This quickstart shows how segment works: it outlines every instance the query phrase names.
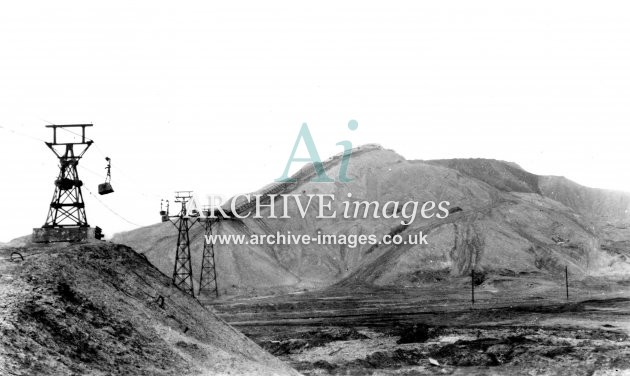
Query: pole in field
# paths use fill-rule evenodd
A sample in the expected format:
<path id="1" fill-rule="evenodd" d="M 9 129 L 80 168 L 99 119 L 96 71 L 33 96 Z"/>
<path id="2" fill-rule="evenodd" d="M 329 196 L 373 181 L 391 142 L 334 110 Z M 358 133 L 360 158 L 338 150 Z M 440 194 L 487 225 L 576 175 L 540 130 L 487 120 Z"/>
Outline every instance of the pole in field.
<path id="1" fill-rule="evenodd" d="M 471 271 L 471 299 L 473 306 L 475 302 L 474 287 L 475 271 L 473 268 Z"/>
<path id="2" fill-rule="evenodd" d="M 569 290 L 568 273 L 568 266 L 565 266 L 565 279 L 566 295 L 566 299 L 569 300 Z"/>

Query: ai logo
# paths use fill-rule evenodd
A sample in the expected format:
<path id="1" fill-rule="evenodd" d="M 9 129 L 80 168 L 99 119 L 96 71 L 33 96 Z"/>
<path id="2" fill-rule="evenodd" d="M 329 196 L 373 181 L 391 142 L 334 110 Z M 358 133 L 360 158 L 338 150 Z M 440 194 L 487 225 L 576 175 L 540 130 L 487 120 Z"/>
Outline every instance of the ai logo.
<path id="1" fill-rule="evenodd" d="M 292 162 L 312 162 L 317 176 L 311 181 L 316 182 L 334 182 L 335 180 L 329 177 L 325 171 L 313 139 L 307 124 L 303 123 L 293 148 L 282 176 L 274 181 L 279 182 L 292 182 L 296 181 L 288 176 L 289 170 Z M 352 142 L 345 140 L 337 143 L 336 145 L 342 146 L 344 149 L 338 177 L 338 182 L 350 182 L 352 179 L 347 178 L 347 171 L 352 149 Z M 297 158 L 295 155 L 299 146 L 303 140 L 309 154 L 309 158 Z M 358 128 L 358 124 L 356 120 L 350 120 L 348 123 L 348 128 L 353 131 Z"/>

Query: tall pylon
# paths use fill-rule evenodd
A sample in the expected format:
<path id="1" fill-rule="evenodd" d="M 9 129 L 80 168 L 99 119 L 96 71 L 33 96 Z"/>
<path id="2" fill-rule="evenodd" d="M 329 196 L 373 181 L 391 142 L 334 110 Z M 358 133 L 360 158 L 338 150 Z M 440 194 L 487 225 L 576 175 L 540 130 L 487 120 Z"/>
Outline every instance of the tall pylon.
<path id="1" fill-rule="evenodd" d="M 79 178 L 77 168 L 79 161 L 92 144 L 92 140 L 86 140 L 85 133 L 85 127 L 92 127 L 92 124 L 73 124 L 69 125 L 49 125 L 45 127 L 53 129 L 53 142 L 46 142 L 46 144 L 55 154 L 59 158 L 60 170 L 58 177 L 55 181 L 55 191 L 50 206 L 49 212 L 43 228 L 80 227 L 89 227 L 85 212 L 85 206 L 81 189 L 83 183 Z M 57 128 L 82 128 L 81 142 L 57 143 Z M 82 148 L 79 150 L 75 150 L 75 146 Z"/>
<path id="2" fill-rule="evenodd" d="M 205 216 L 205 236 L 202 257 L 202 262 L 199 283 L 199 289 L 198 296 L 214 294 L 218 298 L 219 296 L 215 263 L 214 246 L 212 242 L 207 241 L 212 235 L 212 225 L 214 221 L 209 215 L 211 208 L 209 207 L 204 207 L 203 212 Z"/>
<path id="3" fill-rule="evenodd" d="M 80 160 L 92 144 L 92 140 L 86 138 L 86 128 L 92 127 L 92 124 L 69 124 L 65 125 L 46 125 L 53 130 L 53 141 L 45 143 L 53 152 L 59 160 L 59 173 L 55 183 L 55 190 L 49 208 L 45 224 L 40 228 L 33 228 L 32 241 L 37 243 L 60 242 L 77 242 L 84 241 L 90 238 L 100 239 L 100 228 L 90 228 L 87 220 L 84 201 L 81 188 L 83 184 L 79 177 L 77 168 Z M 59 139 L 63 137 L 57 133 L 58 128 L 79 137 L 79 140 L 74 139 L 63 141 Z M 71 130 L 80 130 L 80 134 Z"/>
<path id="4" fill-rule="evenodd" d="M 181 204 L 181 211 L 177 216 L 169 217 L 171 222 L 178 228 L 178 236 L 176 254 L 172 279 L 172 283 L 181 290 L 195 298 L 193 284 L 193 279 L 190 246 L 189 230 L 198 220 L 198 218 L 192 218 L 188 215 L 186 207 L 188 201 L 192 199 L 192 191 L 176 191 L 176 202 Z"/>

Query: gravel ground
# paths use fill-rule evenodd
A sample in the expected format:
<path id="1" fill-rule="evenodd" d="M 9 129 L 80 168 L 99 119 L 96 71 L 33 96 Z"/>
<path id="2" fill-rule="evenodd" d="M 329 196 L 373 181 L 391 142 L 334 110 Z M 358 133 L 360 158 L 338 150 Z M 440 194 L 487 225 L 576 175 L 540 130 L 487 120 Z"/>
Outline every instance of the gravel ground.
<path id="1" fill-rule="evenodd" d="M 472 307 L 464 294 L 457 295 L 457 284 L 415 289 L 381 289 L 359 288 L 352 290 L 331 290 L 326 292 L 296 294 L 258 299 L 237 299 L 215 302 L 214 307 L 236 327 L 268 351 L 286 361 L 305 375 L 428 375 L 439 374 L 462 375 L 630 375 L 630 300 L 623 287 L 606 284 L 577 287 L 571 291 L 575 296 L 571 302 L 564 301 L 555 294 L 559 287 L 552 282 L 539 283 L 532 281 L 531 286 L 547 286 L 549 290 L 541 289 L 502 292 L 506 298 L 502 305 L 494 293 L 480 291 L 476 305 Z M 578 300 L 578 296 L 597 297 Z"/>

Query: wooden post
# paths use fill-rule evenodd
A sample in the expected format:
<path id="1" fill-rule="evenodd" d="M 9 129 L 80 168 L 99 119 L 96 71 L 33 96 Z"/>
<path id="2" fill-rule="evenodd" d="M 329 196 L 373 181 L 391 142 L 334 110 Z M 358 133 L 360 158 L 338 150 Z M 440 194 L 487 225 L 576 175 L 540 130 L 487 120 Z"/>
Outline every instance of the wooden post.
<path id="1" fill-rule="evenodd" d="M 475 302 L 474 289 L 474 285 L 475 271 L 476 270 L 472 269 L 471 274 L 471 299 L 473 306 Z"/>
<path id="2" fill-rule="evenodd" d="M 569 300 L 569 290 L 568 273 L 568 266 L 565 266 L 565 277 L 566 295 L 566 299 Z"/>

